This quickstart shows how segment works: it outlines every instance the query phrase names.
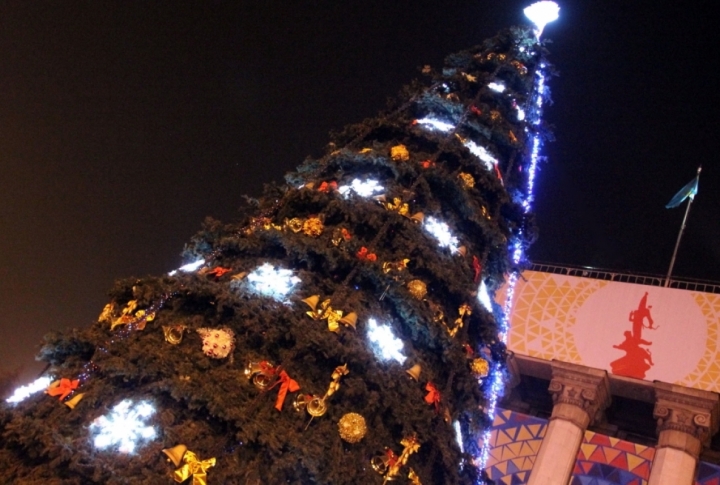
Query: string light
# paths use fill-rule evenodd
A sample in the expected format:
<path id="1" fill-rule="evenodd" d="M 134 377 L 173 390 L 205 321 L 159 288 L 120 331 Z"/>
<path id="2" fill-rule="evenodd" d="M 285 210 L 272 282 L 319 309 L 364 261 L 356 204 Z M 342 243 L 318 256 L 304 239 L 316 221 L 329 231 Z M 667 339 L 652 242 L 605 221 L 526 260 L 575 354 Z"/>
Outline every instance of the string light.
<path id="1" fill-rule="evenodd" d="M 98 417 L 90 424 L 90 431 L 95 433 L 94 444 L 99 450 L 117 446 L 120 453 L 133 453 L 139 442 L 148 441 L 156 437 L 156 431 L 154 427 L 145 425 L 145 421 L 155 413 L 154 407 L 146 401 L 142 401 L 134 405 L 131 400 L 126 399 L 114 406 L 110 414 Z"/>
<path id="2" fill-rule="evenodd" d="M 371 318 L 368 321 L 368 337 L 372 345 L 375 355 L 382 360 L 395 360 L 401 364 L 405 362 L 406 358 L 401 352 L 403 349 L 403 342 L 394 336 L 391 328 L 387 325 L 378 325 L 375 319 Z"/>
<path id="3" fill-rule="evenodd" d="M 356 178 L 352 181 L 350 185 L 343 185 L 338 188 L 338 192 L 345 197 L 349 197 L 351 191 L 362 197 L 370 197 L 376 193 L 380 193 L 384 191 L 384 187 L 379 185 L 378 181 L 372 179 L 364 181 Z"/>
<path id="4" fill-rule="evenodd" d="M 17 388 L 10 397 L 6 399 L 6 402 L 10 404 L 16 404 L 24 400 L 33 394 L 46 389 L 53 381 L 55 377 L 49 376 L 42 376 L 31 383 Z"/>
<path id="5" fill-rule="evenodd" d="M 280 268 L 276 269 L 267 262 L 247 275 L 247 279 L 254 291 L 268 297 L 281 301 L 291 292 L 295 284 L 301 281 L 299 278 L 293 275 L 292 271 Z"/>
<path id="6" fill-rule="evenodd" d="M 437 119 L 433 118 L 426 118 L 428 117 L 416 120 L 416 123 L 432 130 L 437 130 L 443 132 L 449 132 L 455 128 L 455 126 L 449 123 L 441 121 Z"/>
<path id="7" fill-rule="evenodd" d="M 441 248 L 442 247 L 448 247 L 452 253 L 456 253 L 459 250 L 458 245 L 459 242 L 457 238 L 451 234 L 448 225 L 435 219 L 434 217 L 429 217 L 424 220 L 423 226 L 432 236 L 436 238 Z"/>
<path id="8" fill-rule="evenodd" d="M 540 155 L 541 140 L 536 128 L 532 137 L 527 174 L 527 180 L 521 204 L 525 213 L 530 212 L 533 199 L 534 186 L 536 171 Z M 540 1 L 525 9 L 525 13 L 535 24 L 537 28 L 535 32 L 539 39 L 545 24 L 558 18 L 559 7 L 553 1 Z M 498 337 L 501 342 L 506 345 L 510 327 L 510 317 L 514 296 L 515 287 L 519 276 L 519 272 L 515 271 L 509 275 L 506 287 L 506 296 L 502 317 L 499 322 L 499 330 Z M 486 412 L 490 420 L 494 420 L 497 404 L 504 391 L 504 380 L 502 368 L 497 363 L 492 363 L 490 367 L 491 387 Z M 534 91 L 531 101 L 535 105 L 535 109 L 531 111 L 532 115 L 531 124 L 538 128 L 541 121 L 542 107 L 545 94 L 545 75 L 543 71 L 547 64 L 541 62 L 535 74 Z M 476 460 L 476 465 L 481 469 L 485 469 L 488 461 L 491 444 L 492 431 L 489 427 L 482 435 L 482 446 L 480 455 Z M 511 245 L 511 259 L 515 266 L 519 265 L 524 258 L 524 235 L 521 229 Z M 525 119 L 525 112 L 518 107 L 518 119 Z M 524 132 L 531 133 L 527 127 Z"/>

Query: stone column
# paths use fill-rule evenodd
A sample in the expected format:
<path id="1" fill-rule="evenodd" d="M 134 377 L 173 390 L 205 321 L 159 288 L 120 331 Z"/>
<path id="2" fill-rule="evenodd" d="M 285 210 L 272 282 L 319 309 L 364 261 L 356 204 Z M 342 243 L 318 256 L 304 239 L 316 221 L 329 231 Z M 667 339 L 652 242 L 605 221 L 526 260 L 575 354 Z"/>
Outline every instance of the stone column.
<path id="1" fill-rule="evenodd" d="M 704 445 L 708 445 L 712 436 L 718 429 L 719 398 L 717 394 L 656 381 L 654 384 L 656 396 L 656 402 L 653 414 L 657 421 L 658 443 L 649 478 L 649 485 L 693 485 L 700 453 Z"/>
<path id="2" fill-rule="evenodd" d="M 552 378 L 549 388 L 554 404 L 552 415 L 527 485 L 563 485 L 568 483 L 575 464 L 584 433 L 588 426 L 597 420 L 609 405 L 611 398 L 607 371 L 552 360 Z"/>

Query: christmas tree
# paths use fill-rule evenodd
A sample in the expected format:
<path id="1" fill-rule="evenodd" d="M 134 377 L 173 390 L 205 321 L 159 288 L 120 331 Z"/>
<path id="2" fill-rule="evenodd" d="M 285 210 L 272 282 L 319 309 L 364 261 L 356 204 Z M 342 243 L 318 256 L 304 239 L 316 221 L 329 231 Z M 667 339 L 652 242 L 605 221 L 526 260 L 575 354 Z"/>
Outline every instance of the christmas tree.
<path id="1" fill-rule="evenodd" d="M 489 426 L 505 372 L 504 310 L 491 301 L 495 291 L 522 268 L 524 251 L 535 235 L 529 208 L 539 147 L 547 135 L 540 118 L 548 66 L 538 30 L 513 27 L 469 50 L 449 56 L 441 71 L 423 68 L 430 82 L 410 84 L 386 112 L 335 134 L 324 157 L 305 161 L 279 185 L 267 186 L 261 198 L 249 199 L 239 222 L 225 224 L 209 219 L 184 250 L 187 265 L 165 276 L 117 282 L 95 326 L 48 336 L 40 356 L 49 365 L 40 380 L 15 392 L 0 408 L 0 482 L 5 483 L 173 483 L 303 484 L 406 483 L 477 483 L 482 481 L 483 433 Z"/>

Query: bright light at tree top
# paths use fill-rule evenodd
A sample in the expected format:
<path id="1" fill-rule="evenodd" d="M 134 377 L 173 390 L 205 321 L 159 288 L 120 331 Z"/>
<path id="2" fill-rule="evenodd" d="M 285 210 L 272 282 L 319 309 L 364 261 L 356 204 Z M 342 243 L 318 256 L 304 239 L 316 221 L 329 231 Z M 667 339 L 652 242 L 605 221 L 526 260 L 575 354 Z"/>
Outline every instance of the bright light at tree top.
<path id="1" fill-rule="evenodd" d="M 343 197 L 348 197 L 351 191 L 362 197 L 368 197 L 373 195 L 376 193 L 380 193 L 384 191 L 384 187 L 379 185 L 378 181 L 371 179 L 365 181 L 355 178 L 350 185 L 344 185 L 339 187 L 338 190 Z"/>
<path id="2" fill-rule="evenodd" d="M 90 424 L 90 431 L 97 433 L 94 439 L 94 445 L 101 450 L 111 447 L 117 447 L 120 453 L 133 453 L 139 442 L 151 440 L 156 437 L 156 429 L 151 426 L 146 426 L 144 422 L 155 413 L 154 407 L 146 401 L 135 404 L 130 400 L 126 399 L 115 406 L 109 414 L 98 417 Z"/>
<path id="3" fill-rule="evenodd" d="M 293 275 L 292 271 L 280 268 L 276 269 L 267 262 L 247 275 L 247 279 L 255 291 L 265 296 L 271 297 L 277 300 L 282 300 L 293 288 L 295 284 L 301 281 L 299 278 Z"/>
<path id="4" fill-rule="evenodd" d="M 399 339 L 395 337 L 390 326 L 384 325 L 378 325 L 375 319 L 372 318 L 368 320 L 368 337 L 372 345 L 374 352 L 379 359 L 386 360 L 395 360 L 401 364 L 405 363 L 406 357 L 402 354 L 403 346 L 403 342 Z"/>
<path id="5" fill-rule="evenodd" d="M 535 32 L 538 39 L 539 39 L 546 24 L 559 18 L 559 6 L 554 1 L 540 1 L 529 6 L 524 9 L 524 14 L 535 24 L 536 28 Z"/>
<path id="6" fill-rule="evenodd" d="M 47 389 L 50 384 L 52 383 L 54 378 L 51 376 L 45 376 L 37 379 L 31 383 L 17 388 L 11 396 L 5 400 L 7 403 L 14 404 L 18 403 L 35 393 Z"/>

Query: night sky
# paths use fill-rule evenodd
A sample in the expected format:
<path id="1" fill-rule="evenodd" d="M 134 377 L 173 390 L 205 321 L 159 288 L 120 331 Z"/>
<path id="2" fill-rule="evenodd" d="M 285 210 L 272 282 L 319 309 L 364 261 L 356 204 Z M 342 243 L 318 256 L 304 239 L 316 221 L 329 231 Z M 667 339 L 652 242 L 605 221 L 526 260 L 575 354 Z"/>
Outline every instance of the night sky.
<path id="1" fill-rule="evenodd" d="M 115 278 L 165 273 L 181 265 L 181 249 L 206 216 L 233 221 L 243 194 L 259 195 L 264 182 L 277 181 L 307 156 L 321 156 L 331 130 L 376 114 L 426 63 L 438 67 L 447 54 L 475 45 L 504 27 L 526 23 L 521 11 L 530 1 L 450 0 L 399 0 L 175 2 L 35 1 L 0 2 L 0 370 L 23 366 L 23 377 L 31 377 L 43 367 L 32 359 L 47 331 L 88 325 L 97 318 Z M 560 0 L 561 19 L 545 28 L 552 60 L 561 75 L 550 82 L 555 103 L 546 110 L 546 120 L 555 126 L 556 142 L 545 147 L 548 160 L 539 175 L 535 208 L 541 233 L 530 255 L 536 261 L 659 274 L 666 272 L 684 210 L 663 207 L 703 163 L 703 174 L 676 265 L 676 276 L 720 281 L 720 177 L 717 160 L 720 77 L 720 27 L 708 1 L 678 2 Z"/>

